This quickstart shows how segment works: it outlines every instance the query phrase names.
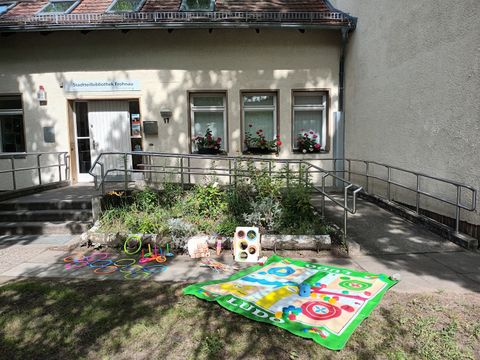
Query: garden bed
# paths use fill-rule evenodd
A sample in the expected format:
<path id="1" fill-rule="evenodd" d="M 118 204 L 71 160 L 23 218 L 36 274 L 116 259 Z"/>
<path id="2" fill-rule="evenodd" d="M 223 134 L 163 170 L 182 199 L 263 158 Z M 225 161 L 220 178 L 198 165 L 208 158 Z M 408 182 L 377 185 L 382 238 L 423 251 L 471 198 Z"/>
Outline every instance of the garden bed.
<path id="1" fill-rule="evenodd" d="M 257 169 L 252 162 L 241 171 L 249 177 L 242 177 L 233 185 L 228 187 L 219 185 L 215 178 L 207 179 L 202 183 L 186 189 L 178 184 L 169 182 L 163 184 L 163 188 L 159 191 L 148 188 L 130 193 L 108 193 L 102 201 L 103 212 L 97 224 L 86 234 L 84 239 L 94 243 L 113 245 L 121 245 L 130 234 L 143 234 L 144 243 L 153 242 L 159 244 L 170 243 L 171 247 L 178 250 L 184 248 L 187 241 L 194 236 L 204 236 L 214 246 L 217 239 L 222 239 L 223 249 L 230 249 L 233 234 L 237 226 L 257 226 L 262 234 L 262 248 L 273 250 L 322 250 L 329 249 L 332 242 L 338 245 L 340 237 L 336 228 L 322 219 L 310 201 L 312 187 L 307 179 L 286 181 L 288 174 L 269 176 L 266 168 Z"/>

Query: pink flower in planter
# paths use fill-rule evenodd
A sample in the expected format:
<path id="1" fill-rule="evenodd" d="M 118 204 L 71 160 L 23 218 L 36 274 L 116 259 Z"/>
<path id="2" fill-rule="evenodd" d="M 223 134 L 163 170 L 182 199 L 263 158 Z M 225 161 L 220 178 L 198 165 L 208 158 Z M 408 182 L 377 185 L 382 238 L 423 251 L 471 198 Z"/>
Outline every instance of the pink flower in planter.
<path id="1" fill-rule="evenodd" d="M 276 142 L 277 146 L 281 146 L 282 144 L 283 143 L 279 140 Z"/>
<path id="2" fill-rule="evenodd" d="M 314 145 L 314 147 L 317 151 L 318 150 L 321 148 L 321 145 L 317 143 Z"/>
<path id="3" fill-rule="evenodd" d="M 218 143 L 216 144 L 220 144 L 222 140 L 219 136 L 216 141 Z"/>
<path id="4" fill-rule="evenodd" d="M 318 135 L 314 134 L 313 137 L 314 139 L 318 138 Z"/>
<path id="5" fill-rule="evenodd" d="M 314 132 L 312 131 L 310 131 L 310 134 L 314 134 Z"/>

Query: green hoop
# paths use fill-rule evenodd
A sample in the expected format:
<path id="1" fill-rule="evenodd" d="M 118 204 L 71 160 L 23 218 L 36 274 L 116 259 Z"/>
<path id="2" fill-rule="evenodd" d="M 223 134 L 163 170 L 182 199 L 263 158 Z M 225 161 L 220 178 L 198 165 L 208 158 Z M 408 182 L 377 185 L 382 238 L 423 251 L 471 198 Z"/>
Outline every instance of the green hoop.
<path id="1" fill-rule="evenodd" d="M 124 244 L 124 252 L 128 255 L 132 255 L 136 254 L 141 250 L 142 246 L 142 236 L 140 235 L 129 235 L 125 241 Z M 131 240 L 134 239 L 138 241 L 138 247 L 134 250 L 136 251 L 130 252 L 128 250 L 128 244 L 130 240 Z"/>

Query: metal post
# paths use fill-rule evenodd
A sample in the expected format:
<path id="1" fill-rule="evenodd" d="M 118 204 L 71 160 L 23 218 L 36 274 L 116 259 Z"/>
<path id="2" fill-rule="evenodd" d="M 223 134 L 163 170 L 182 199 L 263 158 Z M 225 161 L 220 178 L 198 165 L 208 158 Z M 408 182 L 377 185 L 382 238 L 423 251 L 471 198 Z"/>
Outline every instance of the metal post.
<path id="1" fill-rule="evenodd" d="M 349 159 L 347 160 L 348 164 L 348 181 L 351 182 L 351 160 Z"/>
<path id="2" fill-rule="evenodd" d="M 69 171 L 68 154 L 66 153 L 64 153 L 64 157 L 65 173 L 65 180 L 68 180 L 69 178 Z"/>
<path id="3" fill-rule="evenodd" d="M 128 161 L 127 160 L 127 153 L 124 153 L 124 188 L 126 192 L 128 189 L 128 180 L 127 165 Z"/>
<path id="4" fill-rule="evenodd" d="M 102 195 L 105 195 L 105 178 L 104 167 L 103 163 L 99 163 L 101 168 L 101 181 L 102 191 Z"/>
<path id="5" fill-rule="evenodd" d="M 232 173 L 231 175 L 232 170 L 231 159 L 228 159 L 228 167 L 229 183 L 230 187 L 232 184 Z"/>
<path id="6" fill-rule="evenodd" d="M 183 161 L 183 157 L 181 157 L 180 160 L 180 168 L 181 180 L 181 184 L 183 190 L 184 187 L 184 174 Z"/>
<path id="7" fill-rule="evenodd" d="M 237 163 L 237 159 L 234 159 L 234 185 L 236 189 L 237 185 L 237 168 L 238 164 Z"/>
<path id="8" fill-rule="evenodd" d="M 391 168 L 389 167 L 387 167 L 388 174 L 387 185 L 387 200 L 390 201 L 391 199 Z"/>
<path id="9" fill-rule="evenodd" d="M 298 163 L 298 169 L 299 177 L 298 175 L 299 179 L 298 183 L 299 185 L 301 184 L 302 176 L 302 164 L 300 163 Z"/>
<path id="10" fill-rule="evenodd" d="M 287 162 L 286 165 L 286 184 L 287 188 L 289 187 L 289 183 L 290 171 L 289 162 Z"/>
<path id="11" fill-rule="evenodd" d="M 57 159 L 58 157 L 58 164 L 59 178 L 59 182 L 63 181 L 62 180 L 61 162 L 61 154 L 58 154 Z"/>
<path id="12" fill-rule="evenodd" d="M 191 165 L 190 160 L 191 160 L 189 156 L 187 159 L 188 175 L 188 182 L 190 186 L 191 183 Z"/>
<path id="13" fill-rule="evenodd" d="M 14 161 L 15 161 L 13 156 L 9 159 L 11 160 L 12 178 L 13 190 L 16 190 L 16 176 L 15 165 Z"/>
<path id="14" fill-rule="evenodd" d="M 416 213 L 419 214 L 420 204 L 420 179 L 418 173 L 416 176 L 417 181 L 416 179 Z"/>
<path id="15" fill-rule="evenodd" d="M 327 175 L 328 174 L 324 174 L 322 177 L 322 197 L 321 208 L 321 212 L 322 218 L 325 218 L 325 179 Z"/>
<path id="16" fill-rule="evenodd" d="M 41 165 L 40 160 L 41 154 L 38 154 L 37 157 L 37 167 L 38 175 L 39 185 L 42 185 L 41 170 Z"/>
<path id="17" fill-rule="evenodd" d="M 366 189 L 365 187 L 367 194 L 369 191 L 369 163 L 367 162 L 365 162 L 366 166 Z"/>
<path id="18" fill-rule="evenodd" d="M 456 202 L 455 219 L 455 230 L 458 234 L 459 231 L 460 223 L 460 213 L 461 209 L 459 205 L 460 205 L 461 199 L 461 187 L 457 185 L 457 198 Z"/>
<path id="19" fill-rule="evenodd" d="M 348 213 L 347 209 L 348 205 L 348 188 L 352 185 L 348 185 L 350 186 L 345 187 L 344 192 L 344 225 L 343 223 L 344 231 L 344 240 L 346 240 L 347 236 L 347 227 Z"/>
<path id="20" fill-rule="evenodd" d="M 268 162 L 269 166 L 269 176 L 271 179 L 272 175 L 272 161 L 270 161 Z"/>

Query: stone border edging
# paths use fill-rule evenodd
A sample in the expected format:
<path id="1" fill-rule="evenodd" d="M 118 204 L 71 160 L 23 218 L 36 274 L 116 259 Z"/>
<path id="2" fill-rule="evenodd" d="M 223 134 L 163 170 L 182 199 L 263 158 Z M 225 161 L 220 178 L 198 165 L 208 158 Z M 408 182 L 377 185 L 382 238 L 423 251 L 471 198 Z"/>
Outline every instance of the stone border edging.
<path id="1" fill-rule="evenodd" d="M 269 250 L 311 250 L 315 251 L 326 250 L 330 250 L 331 246 L 331 239 L 330 235 L 261 235 L 261 243 L 262 249 Z M 91 229 L 81 235 L 81 239 L 83 243 L 89 242 L 110 246 L 119 246 L 123 244 L 129 234 L 121 233 L 102 233 L 98 232 L 99 226 L 98 221 Z M 161 237 L 156 234 L 142 234 L 142 240 L 145 244 L 154 243 L 163 245 L 173 240 L 169 237 Z M 186 241 L 192 238 L 200 238 L 207 242 L 210 248 L 215 249 L 217 238 L 212 236 L 204 235 L 195 235 L 197 236 L 188 237 Z M 231 249 L 233 237 L 220 237 L 222 241 L 222 249 Z"/>

